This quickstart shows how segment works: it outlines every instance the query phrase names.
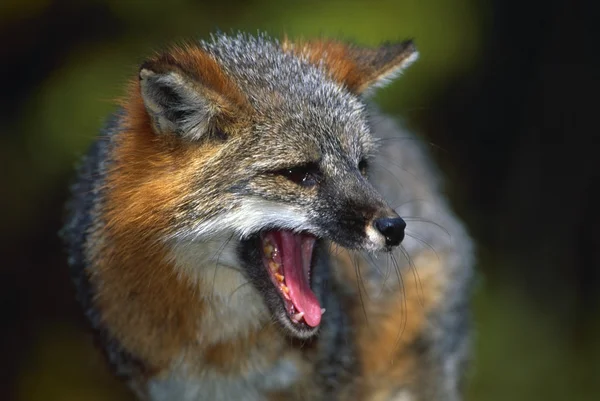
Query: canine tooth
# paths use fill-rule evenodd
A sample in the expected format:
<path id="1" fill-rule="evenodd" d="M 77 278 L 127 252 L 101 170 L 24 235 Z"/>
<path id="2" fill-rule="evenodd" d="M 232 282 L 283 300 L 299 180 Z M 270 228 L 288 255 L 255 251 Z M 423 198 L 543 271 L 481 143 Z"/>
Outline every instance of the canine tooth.
<path id="1" fill-rule="evenodd" d="M 274 275 L 278 282 L 283 283 L 284 281 L 284 276 L 278 273 L 274 273 Z"/>
<path id="2" fill-rule="evenodd" d="M 324 314 L 326 311 L 326 309 L 324 308 L 321 309 L 321 314 Z"/>
<path id="3" fill-rule="evenodd" d="M 272 272 L 276 272 L 278 271 L 280 266 L 276 263 L 272 261 L 269 262 L 269 267 Z"/>
<path id="4" fill-rule="evenodd" d="M 304 316 L 304 312 L 300 312 L 291 316 L 293 321 L 297 323 L 299 323 L 301 318 Z"/>

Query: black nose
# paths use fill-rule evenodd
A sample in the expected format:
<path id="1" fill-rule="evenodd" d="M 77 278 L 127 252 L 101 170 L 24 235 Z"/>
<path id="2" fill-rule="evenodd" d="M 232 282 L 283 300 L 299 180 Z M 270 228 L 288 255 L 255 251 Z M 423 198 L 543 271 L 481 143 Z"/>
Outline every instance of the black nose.
<path id="1" fill-rule="evenodd" d="M 400 244 L 404 237 L 404 232 L 406 225 L 405 221 L 399 217 L 393 218 L 380 218 L 374 221 L 374 224 L 378 231 L 385 237 L 387 246 L 396 246 Z"/>

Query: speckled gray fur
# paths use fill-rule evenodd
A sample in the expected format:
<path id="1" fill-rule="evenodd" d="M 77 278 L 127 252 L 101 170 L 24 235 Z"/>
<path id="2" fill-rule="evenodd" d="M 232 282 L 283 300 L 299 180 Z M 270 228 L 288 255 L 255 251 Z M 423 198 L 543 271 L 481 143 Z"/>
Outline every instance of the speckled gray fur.
<path id="1" fill-rule="evenodd" d="M 360 248 L 362 239 L 357 237 L 342 237 L 345 226 L 330 232 L 322 227 L 335 224 L 334 218 L 367 201 L 383 208 L 385 198 L 408 223 L 407 236 L 402 245 L 405 252 L 395 251 L 404 276 L 412 278 L 409 257 L 431 249 L 443 256 L 450 284 L 445 290 L 443 306 L 430 315 L 426 329 L 418 340 L 423 360 L 416 385 L 409 390 L 399 388 L 399 400 L 459 400 L 465 365 L 468 358 L 469 320 L 468 302 L 473 260 L 472 243 L 463 226 L 450 209 L 444 196 L 439 172 L 432 167 L 428 159 L 426 144 L 372 108 L 367 108 L 364 101 L 327 77 L 323 69 L 280 49 L 279 43 L 263 34 L 256 36 L 239 35 L 217 35 L 200 45 L 211 54 L 242 89 L 256 113 L 253 136 L 260 139 L 239 145 L 239 165 L 227 167 L 227 207 L 209 208 L 217 198 L 214 192 L 224 189 L 220 180 L 201 182 L 182 203 L 173 220 L 173 241 L 188 241 L 201 239 L 214 229 L 233 230 L 219 217 L 236 210 L 248 196 L 259 197 L 270 202 L 294 203 L 305 210 L 307 221 L 295 223 L 290 228 L 309 229 L 324 237 L 339 236 L 341 242 L 351 248 Z M 118 112 L 81 167 L 78 183 L 73 188 L 74 198 L 70 205 L 70 218 L 63 232 L 69 248 L 71 265 L 79 296 L 93 325 L 103 333 L 92 302 L 93 294 L 86 277 L 86 248 L 90 233 L 100 224 L 95 213 L 102 204 L 102 183 L 110 157 L 111 138 L 120 133 Z M 218 399 L 237 399 L 260 400 L 259 389 L 279 387 L 295 377 L 294 368 L 282 361 L 276 376 L 259 376 L 232 382 L 210 375 L 198 380 L 186 381 L 179 375 L 150 382 L 148 390 L 155 400 L 196 401 Z M 291 162 L 302 163 L 317 148 L 325 175 L 337 181 L 330 196 L 342 200 L 340 210 L 331 210 L 330 205 L 292 194 L 268 192 L 263 185 L 246 178 Z M 118 372 L 128 377 L 139 373 L 144 367 L 113 339 L 101 334 L 105 349 Z M 392 291 L 399 291 L 391 284 L 383 282 L 390 265 L 386 256 L 375 258 L 369 253 L 378 268 L 363 266 L 365 288 L 374 296 L 386 296 L 379 290 L 385 285 Z M 356 166 L 362 157 L 369 157 L 371 164 L 369 179 L 378 192 L 363 185 Z M 256 160 L 255 154 L 262 154 L 264 158 Z M 328 366 L 320 366 L 324 373 Z"/>
<path id="2" fill-rule="evenodd" d="M 474 246 L 463 225 L 451 210 L 443 193 L 441 174 L 430 162 L 427 151 L 428 143 L 405 130 L 390 118 L 372 112 L 371 125 L 375 136 L 381 139 L 381 146 L 372 170 L 371 178 L 375 186 L 390 203 L 397 207 L 396 211 L 407 220 L 407 235 L 402 245 L 408 255 L 416 255 L 421 251 L 433 250 L 442 257 L 448 273 L 448 286 L 445 290 L 443 306 L 432 314 L 419 345 L 423 347 L 423 358 L 428 361 L 419 386 L 425 393 L 420 395 L 425 400 L 444 400 L 453 401 L 461 399 L 463 380 L 469 357 L 470 320 L 469 303 L 474 260 Z M 395 256 L 402 267 L 405 280 L 413 280 L 410 263 L 403 252 L 396 251 Z M 370 270 L 370 288 L 375 292 L 381 288 L 382 275 L 378 271 Z M 390 265 L 384 260 L 378 264 L 379 270 L 385 274 Z"/>

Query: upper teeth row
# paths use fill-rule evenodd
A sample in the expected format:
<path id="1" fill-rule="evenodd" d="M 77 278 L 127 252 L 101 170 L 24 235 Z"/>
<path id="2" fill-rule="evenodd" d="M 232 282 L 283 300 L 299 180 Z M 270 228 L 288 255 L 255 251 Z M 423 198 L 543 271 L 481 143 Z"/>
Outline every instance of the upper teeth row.
<path id="1" fill-rule="evenodd" d="M 277 263 L 274 261 L 272 260 L 268 262 L 269 267 L 271 271 L 275 273 L 275 272 L 279 271 L 279 270 L 281 266 Z"/>
<path id="2" fill-rule="evenodd" d="M 263 249 L 265 255 L 268 259 L 272 259 L 275 254 L 276 254 L 276 250 L 270 241 L 266 240 Z"/>
<path id="3" fill-rule="evenodd" d="M 289 288 L 284 284 L 285 278 L 283 274 L 281 274 L 281 265 L 275 261 L 275 256 L 278 254 L 276 249 L 269 240 L 265 240 L 265 245 L 264 243 L 263 250 L 265 255 L 268 260 L 268 266 L 275 278 L 279 284 L 279 288 L 282 292 L 284 297 L 289 301 L 291 299 L 289 295 Z"/>

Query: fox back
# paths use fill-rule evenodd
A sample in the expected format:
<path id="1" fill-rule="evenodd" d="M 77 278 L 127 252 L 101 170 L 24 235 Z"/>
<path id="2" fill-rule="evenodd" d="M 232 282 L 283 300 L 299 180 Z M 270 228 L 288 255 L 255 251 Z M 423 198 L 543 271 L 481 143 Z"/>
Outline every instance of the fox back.
<path id="1" fill-rule="evenodd" d="M 468 299 L 472 260 L 471 241 L 443 198 L 437 173 L 429 164 L 423 144 L 364 102 L 370 91 L 397 76 L 418 57 L 411 41 L 369 49 L 337 41 L 277 41 L 265 35 L 218 35 L 209 40 L 173 48 L 144 61 L 126 96 L 82 163 L 69 207 L 69 219 L 63 231 L 78 296 L 115 373 L 125 379 L 140 398 L 151 400 L 410 400 L 458 400 L 468 352 Z"/>

